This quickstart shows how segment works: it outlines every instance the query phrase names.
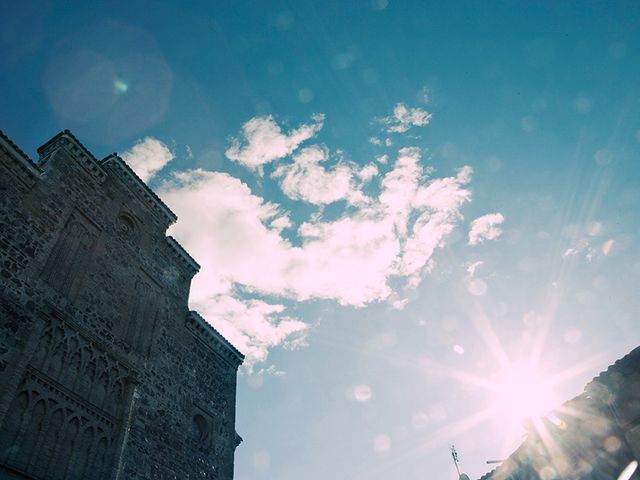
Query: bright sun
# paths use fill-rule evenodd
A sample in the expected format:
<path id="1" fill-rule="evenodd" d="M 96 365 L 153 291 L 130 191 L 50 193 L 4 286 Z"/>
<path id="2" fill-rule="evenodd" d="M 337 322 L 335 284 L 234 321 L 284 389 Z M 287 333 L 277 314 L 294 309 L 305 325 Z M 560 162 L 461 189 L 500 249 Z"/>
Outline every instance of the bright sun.
<path id="1" fill-rule="evenodd" d="M 528 420 L 534 420 L 547 413 L 557 405 L 553 396 L 550 383 L 531 368 L 527 367 L 512 366 L 509 370 L 502 375 L 495 384 L 495 404 L 498 409 L 498 414 L 504 416 L 511 424 L 521 425 Z"/>

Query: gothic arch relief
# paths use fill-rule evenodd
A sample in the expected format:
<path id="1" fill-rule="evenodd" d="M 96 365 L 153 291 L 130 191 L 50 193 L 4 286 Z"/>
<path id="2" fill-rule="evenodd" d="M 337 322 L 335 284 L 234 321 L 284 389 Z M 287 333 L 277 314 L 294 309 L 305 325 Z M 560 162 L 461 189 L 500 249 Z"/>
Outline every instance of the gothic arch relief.
<path id="1" fill-rule="evenodd" d="M 74 211 L 70 216 L 62 230 L 48 258 L 42 273 L 42 278 L 59 292 L 74 299 L 81 289 L 82 281 L 93 252 L 99 233 L 98 228 L 78 212 Z"/>
<path id="2" fill-rule="evenodd" d="M 149 356 L 159 322 L 159 318 L 164 310 L 164 299 L 161 295 L 162 291 L 158 284 L 142 271 L 136 278 L 127 314 L 122 318 L 121 335 L 125 343 L 143 357 Z"/>
<path id="3" fill-rule="evenodd" d="M 46 325 L 31 362 L 32 366 L 45 374 L 50 378 L 71 391 L 84 398 L 94 406 L 116 417 L 119 416 L 127 380 L 131 375 L 131 371 L 105 351 L 98 347 L 74 329 L 70 325 L 55 321 L 49 321 Z"/>
<path id="4" fill-rule="evenodd" d="M 49 383 L 35 371 L 30 370 L 25 377 L 10 407 L 10 412 L 0 430 L 0 462 L 36 478 L 45 478 L 53 480 L 82 479 L 110 479 L 115 452 L 117 424 L 108 418 L 92 411 L 73 399 Z"/>

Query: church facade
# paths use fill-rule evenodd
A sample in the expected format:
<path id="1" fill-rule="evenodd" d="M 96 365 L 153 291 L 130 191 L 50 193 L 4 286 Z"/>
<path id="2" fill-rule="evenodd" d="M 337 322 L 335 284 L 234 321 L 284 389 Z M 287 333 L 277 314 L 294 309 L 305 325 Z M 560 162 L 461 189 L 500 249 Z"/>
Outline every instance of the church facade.
<path id="1" fill-rule="evenodd" d="M 235 430 L 236 375 L 243 356 L 187 304 L 190 283 L 199 266 L 166 231 L 177 217 L 135 174 L 117 154 L 97 159 L 68 130 L 55 136 L 38 150 L 40 158 L 36 164 L 0 131 L 0 479 L 201 479 L 232 480 L 234 452 L 241 439 Z"/>

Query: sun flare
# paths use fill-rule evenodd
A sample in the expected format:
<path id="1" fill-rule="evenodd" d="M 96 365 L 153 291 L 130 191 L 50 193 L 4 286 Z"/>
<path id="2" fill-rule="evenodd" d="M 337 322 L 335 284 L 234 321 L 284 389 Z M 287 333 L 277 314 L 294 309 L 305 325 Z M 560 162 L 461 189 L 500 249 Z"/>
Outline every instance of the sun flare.
<path id="1" fill-rule="evenodd" d="M 557 406 L 549 380 L 532 368 L 528 367 L 512 366 L 498 379 L 495 385 L 495 404 L 498 408 L 499 414 L 512 424 L 520 425 L 527 421 L 536 419 L 544 415 Z"/>

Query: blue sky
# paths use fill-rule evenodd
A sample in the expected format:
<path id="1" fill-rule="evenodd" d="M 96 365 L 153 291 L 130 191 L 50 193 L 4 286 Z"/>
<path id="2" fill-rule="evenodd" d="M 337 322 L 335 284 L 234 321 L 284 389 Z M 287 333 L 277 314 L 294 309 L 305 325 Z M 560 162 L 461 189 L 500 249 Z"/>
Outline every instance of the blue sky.
<path id="1" fill-rule="evenodd" d="M 455 443 L 465 470 L 473 479 L 488 470 L 485 460 L 504 457 L 518 445 L 523 433 L 502 403 L 504 371 L 535 359 L 539 376 L 554 380 L 552 398 L 557 403 L 579 393 L 586 382 L 640 342 L 638 327 L 640 152 L 640 8 L 636 2 L 434 2 L 366 1 L 344 2 L 107 2 L 89 7 L 83 3 L 26 2 L 6 7 L 0 23 L 0 128 L 33 157 L 38 146 L 63 128 L 70 128 L 99 158 L 118 150 L 181 217 L 172 232 L 204 267 L 193 287 L 191 304 L 246 352 L 251 363 L 239 378 L 237 429 L 245 440 L 236 453 L 236 479 L 309 479 L 456 478 L 447 447 Z"/>

